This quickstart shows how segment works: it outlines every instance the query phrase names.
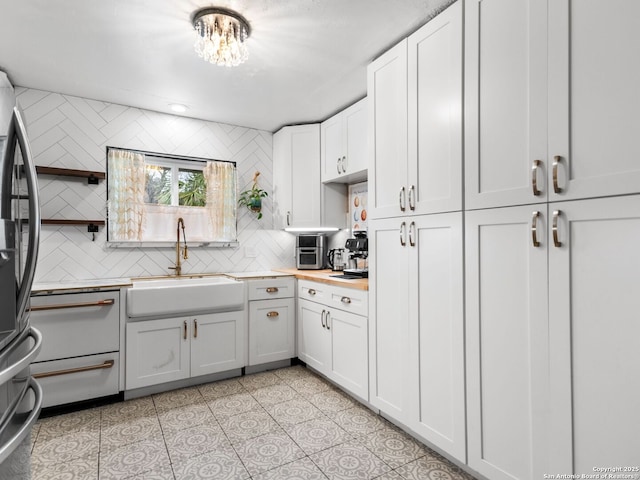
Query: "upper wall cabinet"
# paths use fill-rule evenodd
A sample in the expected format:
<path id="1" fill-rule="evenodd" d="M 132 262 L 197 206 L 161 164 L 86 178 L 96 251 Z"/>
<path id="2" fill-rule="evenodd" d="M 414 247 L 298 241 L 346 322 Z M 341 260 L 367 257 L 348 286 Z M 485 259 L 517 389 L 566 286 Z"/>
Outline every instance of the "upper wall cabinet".
<path id="1" fill-rule="evenodd" d="M 462 2 L 458 2 L 369 65 L 368 76 L 370 155 L 370 205 L 373 218 L 454 211 L 462 209 L 462 29 Z"/>
<path id="2" fill-rule="evenodd" d="M 321 124 L 321 176 L 322 182 L 333 182 L 352 183 L 367 180 L 367 99 L 365 98 L 348 108 L 338 113 Z"/>
<path id="3" fill-rule="evenodd" d="M 319 226 L 321 222 L 320 175 L 320 131 L 319 124 L 309 124 L 296 126 L 284 127 L 274 134 L 273 140 L 274 188 L 273 196 L 274 208 L 274 220 L 275 228 Z"/>
<path id="4" fill-rule="evenodd" d="M 274 217 L 274 228 L 279 229 L 290 227 L 301 228 L 314 228 L 324 226 L 342 228 L 346 227 L 347 197 L 346 185 L 338 184 L 322 185 L 320 181 L 320 124 L 315 124 L 284 127 L 274 134 L 273 141 L 274 188 L 273 193 Z"/>
<path id="5" fill-rule="evenodd" d="M 640 124 L 638 113 L 640 109 L 640 65 L 638 61 L 640 2 L 628 0 L 608 1 L 606 7 L 594 0 L 554 0 L 549 3 L 549 83 L 549 132 L 547 166 L 549 178 L 549 200 L 560 200 L 633 193 L 640 192 L 640 144 L 637 140 Z"/>
<path id="6" fill-rule="evenodd" d="M 634 140 L 638 129 L 637 113 L 640 108 L 640 98 L 636 87 L 640 81 L 640 67 L 628 58 L 634 58 L 640 35 L 632 20 L 640 16 L 640 3 L 619 0 L 603 9 L 601 4 L 592 0 L 576 2 L 561 0 L 551 2 L 494 0 L 472 1 L 466 3 L 465 34 L 465 187 L 466 209 L 472 209 L 640 192 L 640 145 Z"/>

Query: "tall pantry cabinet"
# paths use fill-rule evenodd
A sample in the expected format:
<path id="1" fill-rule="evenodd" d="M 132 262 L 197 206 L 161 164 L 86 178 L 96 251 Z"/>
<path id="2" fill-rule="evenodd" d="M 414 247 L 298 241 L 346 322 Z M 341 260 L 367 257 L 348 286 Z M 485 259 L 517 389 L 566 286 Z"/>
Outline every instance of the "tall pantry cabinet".
<path id="1" fill-rule="evenodd" d="M 369 191 L 370 216 L 369 233 L 370 297 L 369 320 L 370 384 L 369 401 L 384 414 L 402 424 L 462 462 L 466 461 L 465 444 L 464 379 L 462 193 L 462 2 L 458 2 L 374 61 L 368 68 L 369 130 L 370 146 Z"/>
<path id="2" fill-rule="evenodd" d="M 640 176 L 639 148 L 633 134 L 638 131 L 640 66 L 629 59 L 640 42 L 640 34 L 631 19 L 640 17 L 640 3 L 620 0 L 604 5 L 594 0 L 537 2 L 533 1 L 469 0 L 465 10 L 465 224 L 468 465 L 490 479 L 535 479 L 547 473 L 588 474 L 599 465 L 637 465 L 637 442 L 633 442 L 633 426 L 640 424 L 640 388 L 628 380 L 640 377 L 640 363 L 632 358 L 630 341 L 640 333 L 637 320 L 640 262 L 636 244 L 640 229 L 640 197 Z"/>

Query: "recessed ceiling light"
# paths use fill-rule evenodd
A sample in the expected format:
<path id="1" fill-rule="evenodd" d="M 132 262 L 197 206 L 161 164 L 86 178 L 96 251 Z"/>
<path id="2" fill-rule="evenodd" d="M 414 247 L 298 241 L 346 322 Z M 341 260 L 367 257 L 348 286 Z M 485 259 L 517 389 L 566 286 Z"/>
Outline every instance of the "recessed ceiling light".
<path id="1" fill-rule="evenodd" d="M 189 108 L 185 105 L 179 104 L 170 104 L 169 106 L 173 112 L 179 113 L 183 113 L 187 111 L 188 109 Z"/>

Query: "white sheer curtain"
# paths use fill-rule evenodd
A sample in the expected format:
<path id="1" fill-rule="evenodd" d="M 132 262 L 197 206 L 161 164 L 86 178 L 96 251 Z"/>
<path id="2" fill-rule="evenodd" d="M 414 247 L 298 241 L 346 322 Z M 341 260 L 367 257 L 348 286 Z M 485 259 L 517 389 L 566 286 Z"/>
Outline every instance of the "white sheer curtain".
<path id="1" fill-rule="evenodd" d="M 231 163 L 227 162 L 219 162 L 209 161 L 203 171 L 207 187 L 206 205 L 209 215 L 213 231 L 213 237 L 225 241 L 235 241 L 237 236 L 236 227 L 236 201 L 237 183 L 235 166 Z"/>
<path id="2" fill-rule="evenodd" d="M 109 149 L 108 154 L 109 181 L 108 204 L 109 229 L 111 240 L 120 241 L 126 240 L 141 241 L 145 222 L 145 206 L 144 202 L 145 184 L 145 171 L 144 154 L 127 150 Z"/>

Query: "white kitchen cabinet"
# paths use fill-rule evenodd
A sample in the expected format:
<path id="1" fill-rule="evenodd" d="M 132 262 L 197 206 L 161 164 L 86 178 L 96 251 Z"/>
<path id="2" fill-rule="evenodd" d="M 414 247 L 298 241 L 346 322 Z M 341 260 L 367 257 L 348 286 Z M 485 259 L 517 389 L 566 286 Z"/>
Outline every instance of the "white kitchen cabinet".
<path id="1" fill-rule="evenodd" d="M 36 360 L 31 366 L 32 374 L 39 380 L 44 392 L 43 406 L 48 407 L 117 394 L 120 390 L 120 290 L 109 291 L 38 295 L 31 297 L 31 324 L 43 333 L 43 346 Z"/>
<path id="2" fill-rule="evenodd" d="M 634 193 L 640 192 L 640 147 L 634 139 L 638 128 L 637 113 L 640 108 L 640 97 L 637 93 L 640 71 L 637 62 L 621 60 L 635 57 L 640 34 L 634 21 L 640 14 L 640 3 L 618 0 L 604 9 L 597 1 L 572 2 L 561 0 L 552 2 L 491 0 L 466 2 L 465 31 L 465 208 L 472 209 Z"/>
<path id="3" fill-rule="evenodd" d="M 346 226 L 347 194 L 345 185 L 322 185 L 320 173 L 320 124 L 314 124 L 283 127 L 273 135 L 273 176 L 274 180 L 273 201 L 274 228 L 281 229 L 289 227 L 298 228 L 310 228 L 325 226 L 342 228 Z"/>
<path id="4" fill-rule="evenodd" d="M 369 115 L 370 159 L 369 177 L 372 184 L 369 196 L 371 218 L 380 218 L 461 210 L 462 206 L 462 52 L 462 2 L 457 2 L 369 65 L 368 72 L 368 96 L 371 102 Z"/>
<path id="5" fill-rule="evenodd" d="M 295 339 L 295 279 L 291 277 L 278 277 L 269 279 L 251 280 L 247 282 L 249 305 L 249 348 L 248 365 L 257 365 L 282 360 L 286 360 L 295 357 L 296 346 Z"/>
<path id="6" fill-rule="evenodd" d="M 546 238 L 547 204 L 467 211 L 465 233 L 466 265 L 466 330 L 468 461 L 470 467 L 490 479 L 539 479 L 548 471 L 546 460 L 546 433 L 548 402 L 548 333 L 547 253 L 549 248 Z M 537 247 L 533 245 L 534 238 L 540 243 Z"/>
<path id="7" fill-rule="evenodd" d="M 321 124 L 321 182 L 333 182 L 352 183 L 367 180 L 367 99 L 365 98 L 328 119 Z"/>
<path id="8" fill-rule="evenodd" d="M 277 228 L 318 226 L 321 222 L 320 160 L 320 131 L 319 124 L 310 124 L 284 127 L 274 134 L 273 141 L 274 185 L 273 199 L 274 203 L 274 222 Z"/>
<path id="9" fill-rule="evenodd" d="M 546 3 L 535 0 L 510 1 L 506 0 L 470 0 L 465 7 L 465 209 L 472 209 L 542 202 L 546 200 L 548 186 L 544 180 L 548 166 L 546 162 L 547 111 L 546 72 Z M 531 172 L 536 160 L 541 162 L 536 172 Z M 533 179 L 539 194 L 534 195 Z"/>
<path id="10" fill-rule="evenodd" d="M 368 292 L 364 291 L 314 282 L 298 280 L 298 357 L 308 365 L 327 377 L 343 388 L 364 400 L 368 399 L 369 386 L 368 373 L 368 328 L 367 305 Z"/>
<path id="11" fill-rule="evenodd" d="M 246 341 L 244 323 L 244 311 L 232 312 L 204 314 L 193 317 L 191 335 L 191 363 L 190 376 L 193 377 L 235 369 L 244 367 L 245 345 Z"/>
<path id="12" fill-rule="evenodd" d="M 126 342 L 126 390 L 188 378 L 190 374 L 190 342 L 188 318 L 170 318 L 166 319 L 152 320 L 127 323 Z"/>
<path id="13" fill-rule="evenodd" d="M 408 258 L 406 252 L 406 232 L 407 224 L 405 219 L 393 218 L 373 221 L 369 222 L 369 297 L 370 303 L 369 366 L 370 403 L 392 418 L 406 425 L 409 423 L 412 400 L 411 374 L 412 361 L 409 349 L 410 339 Z"/>
<path id="14" fill-rule="evenodd" d="M 554 203 L 550 204 L 551 224 L 557 216 L 557 239 L 560 245 L 555 247 L 553 227 L 549 233 L 549 321 L 551 389 L 551 413 L 549 439 L 550 461 L 548 471 L 576 474 L 593 473 L 593 466 L 638 466 L 638 426 L 640 422 L 640 397 L 638 352 L 640 299 L 640 255 L 637 248 L 640 235 L 640 195 Z"/>
<path id="15" fill-rule="evenodd" d="M 639 126 L 640 96 L 637 91 L 640 80 L 640 64 L 632 59 L 637 58 L 640 36 L 637 21 L 640 16 L 640 3 L 628 0 L 617 0 L 607 3 L 607 8 L 595 0 L 573 1 L 555 0 L 549 3 L 549 68 L 549 116 L 548 165 L 549 185 L 554 186 L 553 175 L 557 171 L 557 188 L 550 188 L 550 201 L 634 193 L 640 192 L 640 145 L 637 141 Z"/>
<path id="16" fill-rule="evenodd" d="M 193 316 L 131 322 L 127 323 L 126 370 L 126 390 L 128 390 L 244 367 L 244 312 L 238 311 Z"/>
<path id="17" fill-rule="evenodd" d="M 324 305 L 307 300 L 299 298 L 297 310 L 298 336 L 298 358 L 303 361 L 309 366 L 322 373 L 326 374 L 329 370 L 331 343 L 331 337 L 326 331 L 326 308 Z"/>
<path id="18" fill-rule="evenodd" d="M 371 296 L 370 321 L 370 402 L 390 417 L 402 423 L 427 440 L 461 461 L 466 461 L 465 390 L 463 291 L 463 266 L 462 213 L 451 213 L 376 220 L 371 222 L 369 231 L 371 276 L 369 282 Z"/>

